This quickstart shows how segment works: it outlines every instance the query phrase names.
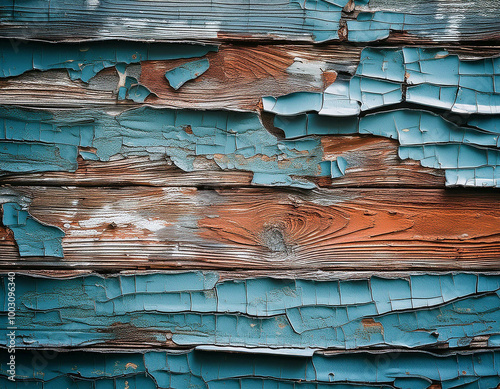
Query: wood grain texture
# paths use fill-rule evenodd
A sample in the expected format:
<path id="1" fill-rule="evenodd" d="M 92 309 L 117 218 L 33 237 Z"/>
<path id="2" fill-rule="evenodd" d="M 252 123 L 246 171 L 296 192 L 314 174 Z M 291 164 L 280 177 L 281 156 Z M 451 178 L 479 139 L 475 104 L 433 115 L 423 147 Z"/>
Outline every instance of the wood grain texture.
<path id="1" fill-rule="evenodd" d="M 336 269 L 393 270 L 423 269 L 432 270 L 477 270 L 498 269 L 500 241 L 500 211 L 497 205 L 498 195 L 494 191 L 394 189 L 336 189 L 311 191 L 266 189 L 200 190 L 193 188 L 125 187 L 115 188 L 45 187 L 17 187 L 16 191 L 33 197 L 30 213 L 39 220 L 64 230 L 63 246 L 65 258 L 60 260 L 32 257 L 20 260 L 11 234 L 3 229 L 0 253 L 3 267 L 65 267 L 105 269 L 171 268 L 222 269 L 287 269 L 332 270 Z"/>
<path id="2" fill-rule="evenodd" d="M 272 0 L 250 3 L 241 0 L 230 2 L 215 0 L 208 2 L 193 0 L 186 2 L 141 2 L 129 0 L 103 0 L 93 3 L 68 0 L 54 0 L 49 3 L 37 0 L 4 4 L 0 9 L 0 19 L 3 23 L 0 36 L 10 38 L 48 39 L 53 40 L 102 39 L 114 38 L 136 40 L 278 40 L 320 42 L 335 40 L 365 42 L 386 39 L 392 31 L 404 31 L 416 37 L 439 42 L 494 40 L 498 38 L 499 23 L 496 15 L 500 9 L 496 0 L 463 0 L 430 2 L 426 0 L 414 0 L 410 2 L 402 2 L 394 0 L 375 0 L 355 3 L 344 0 L 333 1 L 317 0 L 306 3 L 295 0 L 285 1 Z M 361 11 L 371 17 L 355 18 Z M 349 21 L 356 19 L 356 25 L 349 26 Z M 352 30 L 362 30 L 362 35 L 356 34 Z M 346 21 L 349 28 L 344 28 Z"/>

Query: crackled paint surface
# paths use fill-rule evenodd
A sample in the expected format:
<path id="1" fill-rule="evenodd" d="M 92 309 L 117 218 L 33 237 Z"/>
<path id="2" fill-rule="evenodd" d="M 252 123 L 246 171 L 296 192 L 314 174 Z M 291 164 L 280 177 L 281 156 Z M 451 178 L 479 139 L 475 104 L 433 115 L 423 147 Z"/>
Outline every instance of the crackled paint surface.
<path id="1" fill-rule="evenodd" d="M 412 159 L 420 161 L 422 166 L 446 170 L 446 185 L 500 187 L 500 133 L 498 129 L 500 106 L 500 58 L 490 58 L 473 61 L 460 61 L 458 57 L 441 50 L 415 48 L 393 49 L 380 49 L 368 48 L 363 50 L 356 74 L 349 80 L 337 80 L 322 93 L 300 92 L 276 98 L 263 97 L 264 110 L 277 114 L 274 125 L 283 130 L 286 138 L 291 139 L 312 135 L 323 135 L 370 134 L 399 140 L 399 155 L 401 159 Z M 410 103 L 415 105 L 414 109 L 397 108 L 399 103 Z M 455 122 L 445 119 L 455 113 Z M 438 114 L 426 109 L 437 110 Z"/>
<path id="2" fill-rule="evenodd" d="M 168 352 L 128 353 L 64 352 L 56 354 L 48 353 L 49 358 L 40 355 L 35 356 L 28 352 L 18 352 L 18 364 L 23 368 L 16 383 L 6 379 L 8 369 L 4 362 L 9 357 L 5 351 L 1 353 L 0 379 L 6 388 L 23 388 L 54 389 L 64 387 L 93 388 L 170 388 L 177 389 L 188 388 L 305 388 L 365 389 L 374 388 L 422 389 L 430 387 L 433 382 L 439 382 L 443 388 L 463 388 L 494 389 L 500 381 L 500 356 L 498 352 L 478 352 L 474 354 L 456 354 L 440 356 L 422 352 L 405 352 L 378 354 L 363 353 L 331 355 L 318 355 L 303 357 L 237 354 L 220 351 L 208 352 L 195 350 L 181 353 Z M 44 361 L 43 368 L 35 362 Z"/>
<path id="3" fill-rule="evenodd" d="M 26 41 L 21 43 L 8 40 L 0 40 L 0 78 L 17 76 L 32 70 L 44 71 L 58 69 L 67 69 L 70 78 L 88 83 L 102 70 L 114 66 L 119 76 L 118 91 L 118 100 L 130 99 L 141 104 L 151 93 L 148 88 L 140 84 L 137 78 L 127 75 L 127 65 L 134 64 L 139 64 L 143 61 L 162 60 L 201 57 L 212 51 L 217 51 L 217 46 L 209 45 L 152 43 L 114 41 L 79 43 L 67 43 L 59 45 L 48 43 L 38 43 Z"/>
<path id="4" fill-rule="evenodd" d="M 0 171 L 14 172 L 76 171 L 79 148 L 90 148 L 96 152 L 81 151 L 82 157 L 106 161 L 115 156 L 148 155 L 152 158 L 170 157 L 177 166 L 186 171 L 194 171 L 196 157 L 202 157 L 212 160 L 222 169 L 242 170 L 254 172 L 253 182 L 257 184 L 314 188 L 314 183 L 300 177 L 321 175 L 322 148 L 319 139 L 312 138 L 297 140 L 279 140 L 264 128 L 257 114 L 220 111 L 197 111 L 165 109 L 146 107 L 113 113 L 91 110 L 63 110 L 53 113 L 40 110 L 35 111 L 3 106 L 0 110 Z"/>
<path id="5" fill-rule="evenodd" d="M 218 281 L 217 273 L 191 273 L 136 275 L 102 278 L 91 276 L 60 280 L 19 276 L 15 282 L 19 304 L 16 316 L 19 347 L 68 347 L 110 344 L 114 342 L 141 341 L 145 344 L 163 344 L 170 341 L 179 346 L 197 346 L 202 345 L 225 346 L 322 349 L 327 348 L 352 349 L 371 346 L 414 347 L 445 345 L 451 348 L 468 346 L 475 337 L 486 337 L 491 347 L 500 345 L 500 277 L 474 274 L 416 275 L 405 278 L 386 279 L 377 277 L 348 281 L 321 281 L 260 278 L 237 281 Z M 6 293 L 7 277 L 2 278 L 2 292 Z M 1 343 L 5 345 L 7 330 L 2 330 Z"/>
<path id="6" fill-rule="evenodd" d="M 216 46 L 208 45 L 152 43 L 113 41 L 107 42 L 72 43 L 56 44 L 33 42 L 25 42 L 17 43 L 7 40 L 0 40 L 0 77 L 8 77 L 17 76 L 31 70 L 67 69 L 70 77 L 75 80 L 79 79 L 86 83 L 102 70 L 116 65 L 121 66 L 134 63 L 138 63 L 142 61 L 200 57 L 211 51 L 217 51 Z"/>

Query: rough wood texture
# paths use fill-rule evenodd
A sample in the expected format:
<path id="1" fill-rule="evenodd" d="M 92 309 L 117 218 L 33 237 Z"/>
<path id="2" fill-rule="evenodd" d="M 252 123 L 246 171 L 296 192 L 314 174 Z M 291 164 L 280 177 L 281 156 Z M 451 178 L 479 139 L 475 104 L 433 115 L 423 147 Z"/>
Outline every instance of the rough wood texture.
<path id="1" fill-rule="evenodd" d="M 312 191 L 264 189 L 214 190 L 198 190 L 194 188 L 127 187 L 113 188 L 50 187 L 16 187 L 16 191 L 33 197 L 29 212 L 41 222 L 61 228 L 67 234 L 63 239 L 64 259 L 55 261 L 34 257 L 20 259 L 11 234 L 3 229 L 1 255 L 3 267 L 91 267 L 100 269 L 149 268 L 258 269 L 338 269 L 443 269 L 497 269 L 499 265 L 498 252 L 500 245 L 500 211 L 497 206 L 498 194 L 493 191 L 394 189 L 337 189 Z"/>
<path id="2" fill-rule="evenodd" d="M 410 2 L 393 0 L 352 1 L 344 0 L 329 1 L 321 0 L 302 2 L 296 0 L 284 1 L 249 2 L 240 0 L 232 2 L 213 0 L 209 2 L 194 0 L 187 2 L 139 2 L 131 0 L 89 2 L 66 0 L 53 0 L 49 3 L 37 0 L 4 4 L 0 9 L 0 19 L 3 23 L 0 36 L 10 38 L 52 39 L 56 40 L 103 39 L 117 38 L 135 40 L 149 39 L 166 40 L 213 40 L 217 39 L 258 40 L 278 40 L 318 42 L 333 40 L 369 42 L 387 38 L 392 31 L 403 31 L 418 38 L 443 42 L 494 40 L 498 38 L 499 23 L 496 17 L 499 9 L 498 1 L 492 0 L 465 0 L 430 2 L 425 0 L 414 0 Z M 365 17 L 358 17 L 358 12 L 363 12 Z"/>

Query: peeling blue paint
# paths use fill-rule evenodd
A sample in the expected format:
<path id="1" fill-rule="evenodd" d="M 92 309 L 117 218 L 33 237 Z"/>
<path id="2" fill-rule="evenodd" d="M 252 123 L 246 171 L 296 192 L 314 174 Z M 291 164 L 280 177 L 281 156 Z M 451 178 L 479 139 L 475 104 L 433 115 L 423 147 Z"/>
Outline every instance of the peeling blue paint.
<path id="1" fill-rule="evenodd" d="M 188 81 L 195 79 L 201 75 L 208 70 L 209 66 L 209 60 L 205 58 L 200 60 L 188 62 L 182 65 L 170 70 L 165 73 L 165 76 L 169 83 L 171 87 L 177 90 Z"/>
<path id="2" fill-rule="evenodd" d="M 500 91 L 497 84 L 500 79 L 500 57 L 470 61 L 460 60 L 457 55 L 450 55 L 446 50 L 406 47 L 402 49 L 388 49 L 366 48 L 362 51 L 360 62 L 355 75 L 349 81 L 338 80 L 329 86 L 322 95 L 317 93 L 298 92 L 276 98 L 263 97 L 264 110 L 281 115 L 295 115 L 311 111 L 315 111 L 322 115 L 337 116 L 358 115 L 360 112 L 399 103 L 404 101 L 425 106 L 447 109 L 457 113 L 478 114 L 500 114 Z M 408 86 L 405 99 L 402 92 L 403 83 Z"/>
<path id="3" fill-rule="evenodd" d="M 336 178 L 341 177 L 345 175 L 345 171 L 348 165 L 346 160 L 342 157 L 338 157 L 337 159 L 330 161 L 324 161 L 321 163 L 322 175 L 326 176 L 330 176 L 332 178 Z"/>
<path id="4" fill-rule="evenodd" d="M 242 170 L 254 172 L 253 183 L 265 185 L 281 185 L 311 188 L 316 187 L 307 177 L 319 176 L 323 152 L 319 139 L 279 140 L 264 128 L 257 114 L 220 111 L 201 111 L 179 110 L 145 107 L 124 111 L 117 115 L 95 110 L 63 110 L 52 113 L 8 107 L 0 107 L 0 121 L 5 132 L 0 132 L 0 138 L 7 151 L 0 155 L 0 169 L 4 171 L 26 172 L 41 171 L 74 171 L 77 167 L 78 147 L 90 147 L 96 150 L 94 156 L 84 151 L 83 156 L 107 162 L 111 157 L 146 155 L 159 158 L 167 156 L 180 168 L 186 171 L 194 171 L 196 157 L 204 157 L 214 161 L 221 169 Z M 34 153 L 33 148 L 40 147 L 43 152 Z M 22 139 L 25 143 L 16 143 Z"/>
<path id="5" fill-rule="evenodd" d="M 86 83 L 103 69 L 117 65 L 123 68 L 124 64 L 138 63 L 149 60 L 162 60 L 199 57 L 204 55 L 211 51 L 217 51 L 217 46 L 207 45 L 151 43 L 112 41 L 84 43 L 69 43 L 55 44 L 39 42 L 24 42 L 15 46 L 11 41 L 0 40 L 0 77 L 8 77 L 17 76 L 31 70 L 67 69 L 70 76 L 74 80 L 79 79 Z"/>
<path id="6" fill-rule="evenodd" d="M 454 388 L 463 389 L 473 387 L 479 389 L 494 389 L 500 381 L 500 356 L 498 352 L 479 352 L 472 354 L 455 354 L 440 356 L 422 352 L 365 353 L 328 355 L 314 355 L 310 357 L 297 357 L 270 355 L 226 353 L 221 351 L 209 352 L 195 350 L 187 352 L 107 353 L 89 352 L 63 352 L 51 357 L 45 364 L 34 364 L 32 353 L 20 351 L 16 354 L 20 365 L 24 367 L 23 376 L 19 376 L 15 382 L 8 381 L 6 362 L 9 356 L 5 351 L 1 353 L 0 379 L 7 389 L 22 388 L 54 389 L 63 387 L 94 388 L 100 389 L 129 387 L 182 389 L 187 387 L 203 389 L 243 388 L 352 389 L 390 389 L 426 389 L 434 382 L 439 382 L 445 389 Z"/>
<path id="7" fill-rule="evenodd" d="M 20 204 L 12 202 L 7 202 L 2 205 L 3 215 L 2 222 L 5 227 L 12 231 L 21 257 L 34 256 L 40 256 L 63 257 L 62 244 L 63 231 L 56 227 L 43 224 L 28 213 L 28 211 L 23 209 Z M 7 303 L 7 298 L 3 300 Z"/>
<path id="8" fill-rule="evenodd" d="M 18 276 L 16 280 L 16 292 L 19 303 L 16 315 L 18 344 L 27 347 L 69 347 L 105 344 L 111 340 L 127 342 L 128 333 L 113 329 L 120 325 L 133 330 L 137 334 L 146 334 L 150 342 L 163 343 L 170 339 L 177 345 L 188 346 L 204 345 L 246 347 L 345 349 L 374 346 L 409 347 L 435 346 L 447 344 L 450 348 L 465 347 L 477 336 L 500 337 L 500 277 L 473 274 L 415 275 L 405 278 L 388 279 L 375 277 L 349 281 L 317 281 L 263 278 L 219 282 L 217 273 L 195 273 L 137 275 L 102 278 L 91 276 L 60 280 Z M 1 344 L 6 344 L 6 330 L 2 330 Z M 5 293 L 7 281 L 4 277 L 1 290 Z"/>
<path id="9" fill-rule="evenodd" d="M 444 50 L 415 48 L 391 49 L 365 48 L 362 53 L 356 73 L 349 81 L 340 79 L 331 84 L 322 95 L 317 92 L 312 100 L 310 94 L 300 92 L 276 98 L 263 97 L 264 109 L 277 114 L 274 121 L 275 126 L 283 130 L 287 139 L 294 139 L 312 135 L 371 134 L 399 140 L 399 158 L 419 160 L 422 166 L 445 170 L 446 184 L 450 186 L 477 186 L 500 187 L 500 133 L 497 116 L 488 116 L 500 112 L 500 94 L 494 82 L 500 73 L 500 58 L 489 58 L 473 61 L 462 61 L 455 55 L 450 55 Z M 424 110 L 426 106 L 449 111 L 459 114 L 477 114 L 469 119 L 469 124 L 460 126 L 449 121 L 438 115 Z M 401 102 L 422 105 L 422 110 L 394 109 Z M 389 110 L 385 112 L 368 113 L 375 108 Z M 328 173 L 327 161 L 322 163 L 323 172 Z M 339 175 L 338 169 L 333 169 L 334 177 Z"/>

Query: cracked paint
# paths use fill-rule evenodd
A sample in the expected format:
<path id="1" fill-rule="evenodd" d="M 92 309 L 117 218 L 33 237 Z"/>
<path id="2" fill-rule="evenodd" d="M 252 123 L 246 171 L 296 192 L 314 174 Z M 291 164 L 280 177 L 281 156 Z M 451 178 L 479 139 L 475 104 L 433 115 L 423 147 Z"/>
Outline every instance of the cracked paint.
<path id="1" fill-rule="evenodd" d="M 14 46 L 11 41 L 1 40 L 0 45 L 0 77 L 8 77 L 17 76 L 31 70 L 67 69 L 71 80 L 81 80 L 86 83 L 100 71 L 111 66 L 138 63 L 145 61 L 200 57 L 211 51 L 217 51 L 217 47 L 212 45 L 176 44 L 111 41 L 83 43 L 65 43 L 57 44 L 37 42 L 23 42 Z"/>
<path id="2" fill-rule="evenodd" d="M 268 96 L 263 98 L 264 110 L 281 115 L 295 115 L 311 111 L 315 111 L 322 115 L 333 116 L 349 116 L 377 108 L 405 102 L 431 107 L 446 109 L 458 114 L 500 114 L 500 92 L 498 84 L 500 77 L 500 57 L 471 60 L 459 60 L 458 55 L 450 55 L 446 50 L 407 47 L 400 49 L 364 48 L 356 73 L 350 80 L 337 80 L 322 93 L 314 93 L 298 92 L 276 98 Z M 406 93 L 402 93 L 405 85 Z"/>
<path id="3" fill-rule="evenodd" d="M 87 83 L 102 70 L 114 66 L 124 83 L 118 85 L 118 100 L 130 99 L 135 102 L 142 103 L 151 93 L 148 88 L 140 84 L 136 77 L 126 76 L 126 67 L 130 64 L 139 64 L 144 61 L 200 57 L 211 51 L 217 51 L 217 46 L 209 45 L 128 42 L 119 41 L 115 42 L 98 42 L 65 44 L 55 45 L 50 43 L 30 42 L 15 45 L 10 41 L 2 40 L 0 44 L 0 78 L 12 77 L 20 75 L 31 70 L 38 70 L 43 71 L 55 69 L 67 69 L 69 76 L 72 80 L 80 80 Z"/>
<path id="4" fill-rule="evenodd" d="M 299 92 L 277 98 L 263 97 L 264 110 L 277 114 L 274 120 L 275 126 L 283 130 L 287 139 L 295 139 L 313 135 L 371 134 L 399 140 L 399 158 L 419 160 L 422 166 L 445 170 L 446 186 L 473 186 L 500 187 L 500 143 L 497 125 L 500 106 L 500 95 L 496 83 L 500 69 L 500 58 L 488 58 L 472 61 L 465 61 L 443 50 L 415 48 L 391 49 L 366 48 L 362 51 L 360 62 L 355 75 L 349 80 L 338 79 L 322 93 Z M 470 115 L 468 122 L 462 119 L 460 125 L 445 119 L 447 112 L 457 115 Z M 399 103 L 410 103 L 416 105 L 415 109 L 398 109 Z M 446 111 L 438 114 L 427 110 L 428 108 Z M 325 161 L 322 166 L 327 171 Z"/>
<path id="5" fill-rule="evenodd" d="M 265 129 L 257 114 L 222 111 L 207 111 L 179 110 L 145 107 L 118 112 L 114 114 L 93 110 L 63 110 L 53 113 L 39 110 L 35 111 L 4 106 L 0 111 L 0 122 L 4 131 L 0 133 L 0 170 L 11 172 L 75 171 L 77 167 L 77 156 L 81 147 L 90 148 L 96 152 L 91 153 L 86 150 L 79 155 L 103 161 L 118 157 L 148 155 L 152 158 L 164 158 L 168 156 L 177 166 L 185 171 L 192 171 L 196 169 L 195 161 L 198 156 L 214 162 L 222 169 L 250 171 L 254 173 L 253 184 L 291 186 L 307 188 L 316 186 L 305 177 L 319 176 L 323 152 L 320 140 L 313 138 L 297 140 L 279 140 Z"/>
<path id="6" fill-rule="evenodd" d="M 185 352 L 162 351 L 141 353 L 60 352 L 54 355 L 41 366 L 34 363 L 34 355 L 25 351 L 18 351 L 16 358 L 23 369 L 14 383 L 7 380 L 7 352 L 3 350 L 0 371 L 0 378 L 7 388 L 23 387 L 49 389 L 65 387 L 92 388 L 110 388 L 139 387 L 148 389 L 169 388 L 175 389 L 188 388 L 305 388 L 367 389 L 371 388 L 424 389 L 437 382 L 444 388 L 467 388 L 471 386 L 480 389 L 494 389 L 500 381 L 500 354 L 495 351 L 446 355 L 442 356 L 424 352 L 365 353 L 303 356 L 288 356 L 236 353 L 194 350 Z"/>
<path id="7" fill-rule="evenodd" d="M 175 274 L 165 273 L 108 277 L 86 276 L 63 280 L 18 276 L 16 280 L 16 292 L 19 303 L 16 315 L 18 346 L 29 347 L 73 347 L 93 345 L 125 344 L 136 339 L 152 346 L 171 342 L 177 346 L 217 346 L 278 348 L 347 349 L 388 346 L 413 348 L 426 346 L 467 347 L 477 337 L 486 336 L 494 346 L 500 338 L 500 277 L 496 275 L 453 274 L 435 275 L 413 275 L 406 278 L 389 278 L 371 277 L 367 279 L 321 281 L 262 278 L 233 281 L 218 281 L 217 273 L 188 272 Z M 6 294 L 7 276 L 2 279 L 2 291 Z M 134 337 L 120 328 L 128 328 L 135 333 Z M 4 335 L 1 342 L 6 345 L 6 330 L 1 330 Z"/>

